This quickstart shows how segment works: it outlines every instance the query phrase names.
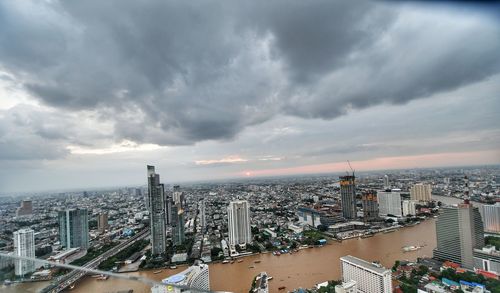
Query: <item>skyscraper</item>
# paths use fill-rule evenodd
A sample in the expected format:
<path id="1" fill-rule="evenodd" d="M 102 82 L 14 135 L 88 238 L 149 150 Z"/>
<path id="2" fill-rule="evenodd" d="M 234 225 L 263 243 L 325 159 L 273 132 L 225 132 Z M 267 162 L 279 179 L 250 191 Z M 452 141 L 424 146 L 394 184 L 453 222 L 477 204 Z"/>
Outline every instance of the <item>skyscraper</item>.
<path id="1" fill-rule="evenodd" d="M 108 214 L 106 213 L 102 213 L 98 215 L 97 220 L 98 232 L 100 233 L 104 233 L 107 228 L 108 230 L 109 225 L 108 222 Z"/>
<path id="2" fill-rule="evenodd" d="M 172 195 L 171 202 L 170 207 L 171 205 L 171 214 L 170 218 L 172 229 L 172 241 L 174 245 L 180 245 L 184 242 L 185 238 L 185 234 L 184 207 L 184 193 L 180 189 L 180 185 L 174 185 Z"/>
<path id="3" fill-rule="evenodd" d="M 379 215 L 382 216 L 392 215 L 398 217 L 402 217 L 402 207 L 401 196 L 399 192 L 395 191 L 388 190 L 386 191 L 377 191 L 377 198 L 379 205 Z"/>
<path id="4" fill-rule="evenodd" d="M 378 206 L 377 195 L 375 191 L 367 191 L 362 194 L 362 201 L 363 213 L 364 221 L 370 221 L 374 220 L 378 218 L 379 208 Z"/>
<path id="5" fill-rule="evenodd" d="M 231 201 L 227 209 L 228 215 L 228 221 L 229 243 L 231 245 L 244 245 L 252 242 L 251 228 L 250 223 L 250 212 L 249 205 L 248 201 L 244 200 L 237 200 L 235 201 Z"/>
<path id="6" fill-rule="evenodd" d="M 180 245 L 184 242 L 185 238 L 185 230 L 184 211 L 180 205 L 173 204 L 171 209 L 172 213 L 172 220 L 171 224 L 172 230 L 172 241 L 174 245 Z"/>
<path id="7" fill-rule="evenodd" d="M 484 230 L 488 232 L 499 233 L 500 233 L 500 203 L 497 203 L 493 205 L 484 205 L 483 208 Z"/>
<path id="8" fill-rule="evenodd" d="M 410 196 L 411 200 L 414 200 L 427 202 L 431 201 L 431 193 L 432 189 L 430 184 L 423 184 L 419 183 L 421 184 L 416 184 L 411 187 L 410 192 Z"/>
<path id="9" fill-rule="evenodd" d="M 391 187 L 390 183 L 389 176 L 386 174 L 383 179 L 384 181 L 384 189 L 390 189 Z"/>
<path id="10" fill-rule="evenodd" d="M 392 293 L 391 271 L 376 263 L 371 263 L 353 256 L 348 255 L 340 258 L 341 262 L 342 280 L 345 283 L 352 281 L 356 282 L 358 292 L 371 293 Z"/>
<path id="11" fill-rule="evenodd" d="M 61 245 L 67 249 L 72 248 L 80 247 L 86 250 L 89 246 L 89 238 L 88 217 L 88 213 L 86 209 L 69 209 L 64 211 L 59 211 L 58 220 L 59 218 L 59 233 Z"/>
<path id="12" fill-rule="evenodd" d="M 148 192 L 147 203 L 150 216 L 150 229 L 151 233 L 150 238 L 152 249 L 152 255 L 158 255 L 166 252 L 166 209 L 164 185 L 160 183 L 160 179 L 159 174 L 156 174 L 154 166 L 147 165 L 148 187 Z"/>
<path id="13" fill-rule="evenodd" d="M 14 241 L 14 254 L 17 256 L 24 257 L 35 258 L 35 244 L 34 231 L 31 229 L 21 229 L 13 233 Z M 18 276 L 23 276 L 28 273 L 35 271 L 35 261 L 20 260 L 16 259 L 15 262 L 15 274 Z"/>
<path id="14" fill-rule="evenodd" d="M 353 175 L 341 176 L 340 179 L 340 188 L 341 198 L 342 210 L 342 214 L 345 219 L 356 219 L 357 213 L 356 205 L 355 182 L 355 178 L 354 173 Z"/>
<path id="15" fill-rule="evenodd" d="M 449 260 L 459 264 L 466 268 L 472 269 L 474 266 L 473 249 L 476 248 L 481 249 L 484 245 L 483 225 L 478 208 L 474 207 L 467 201 L 456 206 L 443 207 L 443 211 L 439 216 L 436 223 L 437 246 L 433 254 L 435 259 L 442 260 Z"/>
<path id="16" fill-rule="evenodd" d="M 21 203 L 20 207 L 18 207 L 16 211 L 16 215 L 17 217 L 31 215 L 32 213 L 32 201 L 30 200 L 23 200 Z"/>

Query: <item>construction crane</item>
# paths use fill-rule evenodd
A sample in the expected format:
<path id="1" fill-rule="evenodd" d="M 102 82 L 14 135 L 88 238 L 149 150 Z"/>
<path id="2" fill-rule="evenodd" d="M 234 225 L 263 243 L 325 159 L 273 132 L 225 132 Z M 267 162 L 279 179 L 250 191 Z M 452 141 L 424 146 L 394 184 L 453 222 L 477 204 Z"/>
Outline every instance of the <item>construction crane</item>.
<path id="1" fill-rule="evenodd" d="M 352 167 L 349 160 L 347 160 L 348 165 L 351 170 L 353 177 L 354 175 L 355 171 Z"/>

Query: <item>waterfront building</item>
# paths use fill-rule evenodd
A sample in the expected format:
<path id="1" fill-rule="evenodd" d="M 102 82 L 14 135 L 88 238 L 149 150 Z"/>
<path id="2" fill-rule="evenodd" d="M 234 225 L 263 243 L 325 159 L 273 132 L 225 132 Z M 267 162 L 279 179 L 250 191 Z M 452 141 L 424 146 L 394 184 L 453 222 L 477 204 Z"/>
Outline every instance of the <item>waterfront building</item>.
<path id="1" fill-rule="evenodd" d="M 335 286 L 335 293 L 358 293 L 357 289 L 357 285 L 356 281 L 352 280 L 346 282 L 342 282 L 341 284 Z"/>
<path id="2" fill-rule="evenodd" d="M 402 202 L 402 210 L 403 216 L 415 216 L 417 212 L 416 208 L 418 201 L 412 200 L 405 200 L 403 201 Z"/>
<path id="3" fill-rule="evenodd" d="M 250 209 L 248 201 L 244 200 L 238 200 L 234 201 L 231 201 L 227 209 L 228 216 L 229 244 L 234 246 L 235 245 L 244 245 L 252 242 L 251 228 L 250 223 Z"/>
<path id="4" fill-rule="evenodd" d="M 147 202 L 150 215 L 150 238 L 152 253 L 152 255 L 158 255 L 166 252 L 166 248 L 166 209 L 164 185 L 160 183 L 160 175 L 155 173 L 155 167 L 149 165 L 147 166 L 148 192 Z"/>
<path id="5" fill-rule="evenodd" d="M 481 249 L 477 249 L 477 248 L 473 250 L 474 264 L 474 268 L 487 272 L 493 273 L 498 276 L 500 273 L 500 251 L 496 250 L 495 246 L 486 246 Z"/>
<path id="6" fill-rule="evenodd" d="M 21 229 L 13 233 L 14 251 L 15 256 L 35 258 L 35 244 L 34 231 L 31 229 Z M 27 274 L 35 271 L 35 262 L 33 261 L 21 260 L 17 259 L 14 261 L 15 267 L 15 276 L 23 276 Z"/>
<path id="7" fill-rule="evenodd" d="M 357 215 L 356 203 L 355 182 L 355 178 L 354 174 L 352 175 L 340 176 L 340 190 L 342 209 L 342 214 L 345 219 L 356 219 Z"/>
<path id="8" fill-rule="evenodd" d="M 32 215 L 33 210 L 32 205 L 32 201 L 30 200 L 23 200 L 21 203 L 20 207 L 18 207 L 16 211 L 16 215 L 17 217 L 24 216 Z"/>
<path id="9" fill-rule="evenodd" d="M 431 195 L 432 189 L 430 184 L 423 184 L 419 183 L 412 186 L 410 190 L 410 196 L 411 200 L 421 201 L 425 202 L 429 202 L 432 200 Z"/>
<path id="10" fill-rule="evenodd" d="M 348 255 L 340 258 L 341 262 L 342 280 L 345 283 L 352 281 L 356 282 L 358 292 L 369 293 L 392 293 L 391 270 L 385 268 L 377 263 L 371 263 L 356 257 Z"/>
<path id="11" fill-rule="evenodd" d="M 178 293 L 183 292 L 187 293 L 192 292 L 199 292 L 193 289 L 193 291 L 189 290 L 181 289 L 177 286 L 189 287 L 195 289 L 208 291 L 210 290 L 209 273 L 209 266 L 198 261 L 194 265 L 179 273 L 162 280 L 163 285 L 165 286 L 155 285 L 151 290 L 152 293 Z M 171 285 L 176 285 L 175 287 Z"/>
<path id="12" fill-rule="evenodd" d="M 104 233 L 106 229 L 110 228 L 109 227 L 108 220 L 108 214 L 106 213 L 102 213 L 98 215 L 97 220 L 98 232 L 100 233 Z"/>
<path id="13" fill-rule="evenodd" d="M 377 191 L 377 198 L 379 206 L 379 215 L 383 217 L 388 215 L 392 215 L 398 217 L 402 217 L 402 209 L 401 196 L 400 192 L 392 190 L 388 190 L 384 191 Z"/>
<path id="14" fill-rule="evenodd" d="M 500 233 L 500 202 L 499 204 L 498 202 L 493 205 L 483 205 L 483 212 L 484 228 L 485 232 L 498 233 Z"/>
<path id="15" fill-rule="evenodd" d="M 362 198 L 363 216 L 365 222 L 375 220 L 378 218 L 379 210 L 379 206 L 377 198 L 377 193 L 374 191 L 367 191 L 362 194 Z"/>
<path id="16" fill-rule="evenodd" d="M 59 225 L 59 234 L 61 246 L 67 249 L 72 248 L 79 247 L 85 249 L 89 248 L 89 238 L 88 215 L 88 211 L 85 209 L 68 209 L 64 211 L 59 211 L 58 215 Z"/>
<path id="17" fill-rule="evenodd" d="M 474 267 L 474 261 L 473 252 L 474 248 L 481 249 L 484 245 L 483 225 L 478 208 L 473 206 L 467 200 L 466 202 L 453 206 L 444 207 L 436 222 L 436 228 L 437 246 L 433 253 L 435 259 L 444 261 L 447 260 L 457 263 L 466 268 L 471 269 Z"/>

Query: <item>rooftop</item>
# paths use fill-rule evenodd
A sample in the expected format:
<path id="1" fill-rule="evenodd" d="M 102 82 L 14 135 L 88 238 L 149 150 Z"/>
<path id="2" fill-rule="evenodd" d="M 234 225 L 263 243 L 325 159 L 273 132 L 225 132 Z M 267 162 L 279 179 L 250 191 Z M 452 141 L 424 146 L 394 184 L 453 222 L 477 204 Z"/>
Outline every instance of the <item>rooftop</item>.
<path id="1" fill-rule="evenodd" d="M 355 265 L 360 266 L 379 274 L 383 274 L 391 271 L 378 264 L 372 263 L 356 257 L 349 255 L 348 256 L 344 256 L 340 258 L 343 262 L 344 261 L 351 263 Z"/>

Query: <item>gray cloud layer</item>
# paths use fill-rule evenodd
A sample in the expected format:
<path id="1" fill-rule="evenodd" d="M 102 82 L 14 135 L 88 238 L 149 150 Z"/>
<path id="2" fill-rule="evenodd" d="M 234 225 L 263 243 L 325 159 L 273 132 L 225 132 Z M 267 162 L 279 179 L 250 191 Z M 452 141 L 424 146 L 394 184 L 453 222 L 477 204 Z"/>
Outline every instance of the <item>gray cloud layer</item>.
<path id="1" fill-rule="evenodd" d="M 34 96 L 46 105 L 69 112 L 95 111 L 102 121 L 113 123 L 114 129 L 107 138 L 118 141 L 122 139 L 165 145 L 185 145 L 207 140 L 225 140 L 233 138 L 246 127 L 262 123 L 282 114 L 308 118 L 332 119 L 350 111 L 387 103 L 398 104 L 452 90 L 487 78 L 500 72 L 500 25 L 486 20 L 440 11 L 433 14 L 406 6 L 393 6 L 372 1 L 255 1 L 244 4 L 232 1 L 223 2 L 151 1 L 143 2 L 118 0 L 114 1 L 0 1 L 0 68 L 8 72 Z M 58 122 L 46 116 L 28 125 L 19 123 L 13 128 L 9 126 L 16 119 L 5 113 L 0 131 L 2 158 L 22 158 L 25 153 L 45 159 L 66 155 L 63 143 L 92 144 L 92 140 L 78 139 L 78 127 L 65 127 L 64 115 Z M 47 150 L 32 150 L 44 140 Z M 18 138 L 7 129 L 22 129 Z"/>

